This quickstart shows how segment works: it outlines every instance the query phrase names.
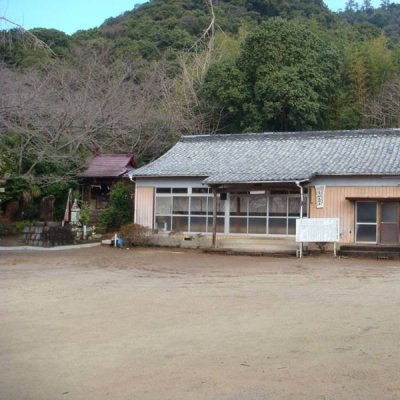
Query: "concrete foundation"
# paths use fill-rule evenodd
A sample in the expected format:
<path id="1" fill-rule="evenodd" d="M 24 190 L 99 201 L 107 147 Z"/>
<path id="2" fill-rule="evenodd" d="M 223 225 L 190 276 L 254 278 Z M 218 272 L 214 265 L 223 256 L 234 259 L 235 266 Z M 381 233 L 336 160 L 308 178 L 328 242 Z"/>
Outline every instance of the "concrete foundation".
<path id="1" fill-rule="evenodd" d="M 294 238 L 289 237 L 277 238 L 269 238 L 245 236 L 233 236 L 217 235 L 216 250 L 227 250 L 245 252 L 295 254 L 298 246 Z M 212 248 L 212 239 L 211 235 L 170 233 L 158 233 L 153 235 L 150 240 L 150 244 L 155 246 L 166 247 L 194 248 L 207 249 Z"/>

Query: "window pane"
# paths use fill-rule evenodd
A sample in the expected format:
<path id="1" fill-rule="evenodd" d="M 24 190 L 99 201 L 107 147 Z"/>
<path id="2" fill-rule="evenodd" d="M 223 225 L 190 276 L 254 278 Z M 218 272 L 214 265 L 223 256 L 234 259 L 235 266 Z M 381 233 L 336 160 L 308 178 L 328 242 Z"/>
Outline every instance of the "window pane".
<path id="1" fill-rule="evenodd" d="M 376 242 L 376 225 L 357 225 L 356 230 L 356 241 L 359 242 Z"/>
<path id="2" fill-rule="evenodd" d="M 207 194 L 209 191 L 209 189 L 207 188 L 192 188 L 192 193 L 195 194 Z"/>
<path id="3" fill-rule="evenodd" d="M 156 193 L 171 193 L 171 188 L 156 188 Z"/>
<path id="4" fill-rule="evenodd" d="M 288 221 L 288 234 L 291 235 L 295 235 L 296 233 L 296 218 L 289 218 Z"/>
<path id="5" fill-rule="evenodd" d="M 206 220 L 208 220 L 204 217 L 191 217 L 190 220 L 190 231 L 193 232 L 206 232 Z"/>
<path id="6" fill-rule="evenodd" d="M 268 192 L 272 195 L 275 195 L 288 194 L 289 191 L 287 190 L 270 190 L 270 192 Z"/>
<path id="7" fill-rule="evenodd" d="M 235 196 L 235 195 L 230 197 L 230 215 L 233 216 L 246 216 L 247 214 L 247 197 L 239 196 Z"/>
<path id="8" fill-rule="evenodd" d="M 237 218 L 234 217 L 230 218 L 230 233 L 247 233 L 247 218 Z"/>
<path id="9" fill-rule="evenodd" d="M 287 197 L 285 196 L 271 196 L 269 200 L 269 215 L 272 216 L 286 216 L 287 214 Z"/>
<path id="10" fill-rule="evenodd" d="M 178 232 L 187 232 L 188 230 L 188 217 L 180 216 L 173 216 L 172 219 L 172 230 Z"/>
<path id="11" fill-rule="evenodd" d="M 382 203 L 381 209 L 382 211 L 382 222 L 397 222 L 398 220 L 398 203 L 389 202 L 387 203 Z"/>
<path id="12" fill-rule="evenodd" d="M 289 197 L 288 204 L 288 208 L 289 216 L 300 216 L 300 203 L 301 205 L 300 197 Z"/>
<path id="13" fill-rule="evenodd" d="M 266 196 L 258 196 L 250 195 L 249 200 L 248 198 L 249 204 L 249 215 L 252 216 L 266 216 L 267 210 L 267 200 Z"/>
<path id="14" fill-rule="evenodd" d="M 157 216 L 156 219 L 155 228 L 160 230 L 171 231 L 171 217 L 165 217 Z"/>
<path id="15" fill-rule="evenodd" d="M 172 210 L 172 198 L 170 197 L 157 197 L 156 200 L 156 215 L 165 214 L 171 214 Z"/>
<path id="16" fill-rule="evenodd" d="M 191 209 L 190 211 L 192 215 L 205 215 L 207 211 L 207 197 L 191 197 Z"/>
<path id="17" fill-rule="evenodd" d="M 287 219 L 285 218 L 270 218 L 269 221 L 269 234 L 279 234 L 286 235 L 287 233 L 287 227 L 286 229 Z"/>
<path id="18" fill-rule="evenodd" d="M 172 191 L 172 193 L 187 193 L 188 191 L 188 189 L 186 188 L 173 188 Z"/>
<path id="19" fill-rule="evenodd" d="M 217 218 L 217 232 L 220 233 L 224 233 L 224 218 Z M 210 232 L 214 231 L 213 230 L 213 218 L 208 218 L 208 227 L 207 231 Z"/>
<path id="20" fill-rule="evenodd" d="M 377 203 L 375 202 L 357 202 L 357 222 L 369 222 L 376 223 L 376 215 Z"/>
<path id="21" fill-rule="evenodd" d="M 255 234 L 266 234 L 266 218 L 249 218 L 249 220 L 248 233 Z"/>
<path id="22" fill-rule="evenodd" d="M 218 197 L 217 199 L 217 215 L 224 215 L 225 203 L 226 203 L 225 201 L 221 201 Z M 213 197 L 208 197 L 208 214 L 211 215 L 213 214 Z"/>
<path id="23" fill-rule="evenodd" d="M 184 215 L 188 214 L 189 208 L 189 197 L 173 197 L 173 214 L 180 214 Z"/>

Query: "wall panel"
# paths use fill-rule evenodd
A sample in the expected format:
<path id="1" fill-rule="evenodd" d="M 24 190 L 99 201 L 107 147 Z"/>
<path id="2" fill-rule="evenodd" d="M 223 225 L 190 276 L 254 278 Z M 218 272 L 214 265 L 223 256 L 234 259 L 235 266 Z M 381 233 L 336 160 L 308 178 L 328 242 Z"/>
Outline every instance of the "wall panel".
<path id="1" fill-rule="evenodd" d="M 400 198 L 400 187 L 394 186 L 390 187 L 326 187 L 325 191 L 324 208 L 316 209 L 316 194 L 314 186 L 311 188 L 310 205 L 309 214 L 310 218 L 340 218 L 340 243 L 354 243 L 355 215 L 354 201 L 346 200 L 346 197 L 374 198 Z"/>
<path id="2" fill-rule="evenodd" d="M 135 202 L 135 223 L 153 229 L 153 221 L 154 199 L 154 187 L 136 187 Z"/>

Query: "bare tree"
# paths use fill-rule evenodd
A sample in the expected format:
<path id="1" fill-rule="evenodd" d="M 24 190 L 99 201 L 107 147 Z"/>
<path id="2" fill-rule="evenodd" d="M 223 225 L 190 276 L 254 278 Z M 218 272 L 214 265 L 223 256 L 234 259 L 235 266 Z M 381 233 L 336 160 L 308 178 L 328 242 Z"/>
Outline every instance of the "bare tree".
<path id="1" fill-rule="evenodd" d="M 213 0 L 206 0 L 210 15 L 210 22 L 200 37 L 188 51 L 181 54 L 182 80 L 182 94 L 189 107 L 198 106 L 199 104 L 197 94 L 197 90 L 204 81 L 204 79 L 211 63 L 214 50 L 215 40 L 216 20 L 213 5 Z"/>
<path id="2" fill-rule="evenodd" d="M 364 114 L 369 126 L 382 128 L 399 127 L 400 125 L 400 76 L 396 79 L 385 83 L 378 94 L 374 97 L 367 101 Z"/>
<path id="3" fill-rule="evenodd" d="M 85 54 L 78 65 L 59 61 L 48 63 L 39 68 L 20 71 L 0 65 L 0 152 L 12 166 L 13 175 L 23 177 L 32 183 L 43 185 L 75 176 L 95 147 L 101 147 L 103 151 L 124 152 L 130 151 L 140 160 L 148 160 L 158 156 L 174 143 L 180 135 L 196 129 L 201 120 L 193 113 L 189 113 L 175 94 L 172 80 L 166 76 L 162 63 L 146 70 L 122 63 L 107 64 L 107 54 Z"/>

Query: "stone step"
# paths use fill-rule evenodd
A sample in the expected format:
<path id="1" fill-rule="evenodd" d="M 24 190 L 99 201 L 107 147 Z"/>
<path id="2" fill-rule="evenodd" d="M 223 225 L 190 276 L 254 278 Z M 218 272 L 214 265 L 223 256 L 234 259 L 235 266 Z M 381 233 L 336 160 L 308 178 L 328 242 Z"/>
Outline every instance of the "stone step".
<path id="1" fill-rule="evenodd" d="M 352 257 L 372 258 L 381 259 L 399 259 L 400 257 L 400 251 L 382 251 L 381 249 L 377 251 L 369 250 L 361 250 L 363 249 L 355 250 L 341 250 L 341 249 L 337 251 L 337 256 Z"/>
<path id="2" fill-rule="evenodd" d="M 392 245 L 343 245 L 340 247 L 340 251 L 349 252 L 347 251 L 358 252 L 366 252 L 387 253 L 399 253 L 400 251 L 400 246 Z"/>

